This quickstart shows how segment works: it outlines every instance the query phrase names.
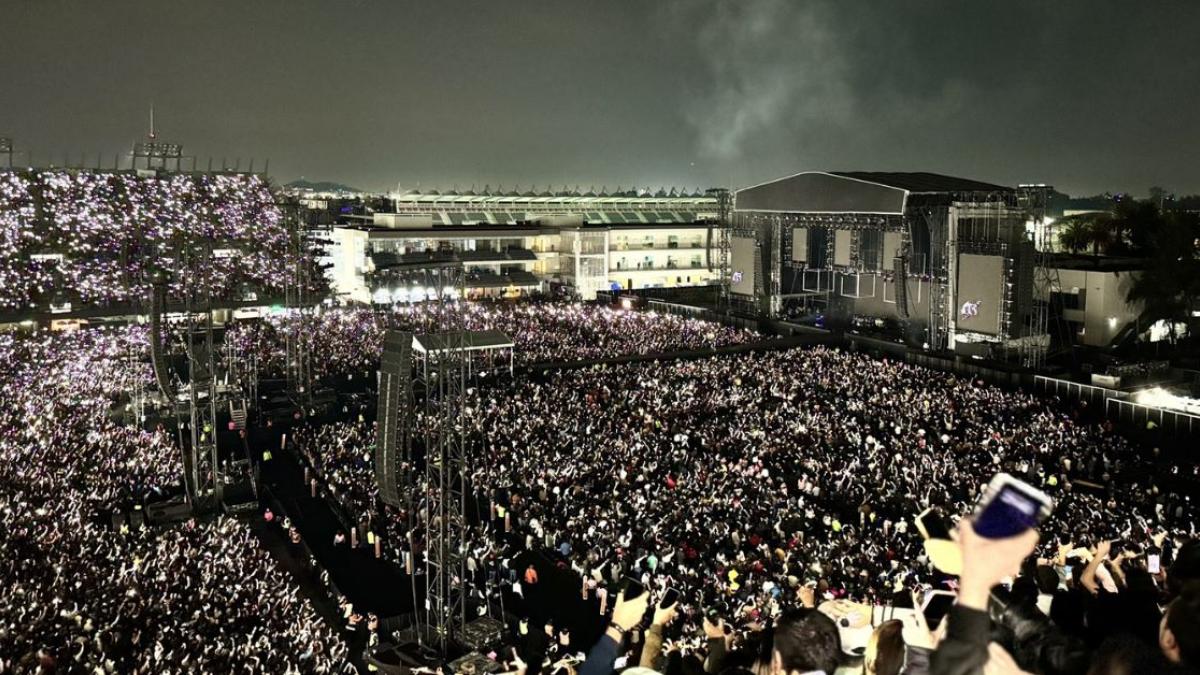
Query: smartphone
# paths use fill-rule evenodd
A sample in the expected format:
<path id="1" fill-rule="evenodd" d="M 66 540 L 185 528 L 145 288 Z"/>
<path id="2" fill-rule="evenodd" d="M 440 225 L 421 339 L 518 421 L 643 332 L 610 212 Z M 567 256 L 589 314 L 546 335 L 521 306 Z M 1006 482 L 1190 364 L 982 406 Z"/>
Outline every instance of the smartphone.
<path id="1" fill-rule="evenodd" d="M 680 594 L 678 590 L 674 588 L 668 587 L 659 603 L 659 607 L 664 609 L 673 605 L 678 601 Z"/>
<path id="2" fill-rule="evenodd" d="M 1053 507 L 1053 500 L 1044 493 L 1006 473 L 999 473 L 990 482 L 981 499 L 973 517 L 972 524 L 975 531 L 980 536 L 991 539 L 1000 539 L 1015 536 L 1038 526 L 1050 513 Z"/>
<path id="3" fill-rule="evenodd" d="M 956 594 L 950 591 L 936 590 L 926 591 L 922 604 L 921 610 L 931 631 L 934 630 L 949 612 L 956 599 Z"/>
<path id="4" fill-rule="evenodd" d="M 949 528 L 937 507 L 930 507 L 921 513 L 916 520 L 916 524 L 919 531 L 925 539 L 933 539 L 950 540 L 951 536 Z"/>
<path id="5" fill-rule="evenodd" d="M 646 590 L 639 580 L 627 576 L 623 576 L 621 584 L 621 591 L 625 600 L 628 601 L 639 597 L 646 593 Z"/>
<path id="6" fill-rule="evenodd" d="M 1150 574 L 1159 574 L 1161 570 L 1160 554 L 1151 553 L 1147 555 L 1147 572 Z"/>

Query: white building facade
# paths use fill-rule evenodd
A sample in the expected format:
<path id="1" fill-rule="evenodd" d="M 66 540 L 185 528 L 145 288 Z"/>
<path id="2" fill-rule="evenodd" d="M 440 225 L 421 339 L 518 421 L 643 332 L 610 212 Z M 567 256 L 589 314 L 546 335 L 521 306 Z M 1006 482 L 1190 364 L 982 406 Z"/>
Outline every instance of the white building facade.
<path id="1" fill-rule="evenodd" d="M 547 290 L 556 283 L 586 299 L 594 299 L 597 291 L 704 285 L 720 281 L 716 248 L 719 244 L 717 199 L 700 193 L 534 194 L 448 194 L 411 192 L 392 196 L 393 210 L 332 228 L 332 287 L 339 300 L 364 303 L 392 301 L 409 293 L 389 278 L 388 267 L 438 253 L 455 252 L 468 270 L 468 294 L 478 296 L 514 296 Z"/>

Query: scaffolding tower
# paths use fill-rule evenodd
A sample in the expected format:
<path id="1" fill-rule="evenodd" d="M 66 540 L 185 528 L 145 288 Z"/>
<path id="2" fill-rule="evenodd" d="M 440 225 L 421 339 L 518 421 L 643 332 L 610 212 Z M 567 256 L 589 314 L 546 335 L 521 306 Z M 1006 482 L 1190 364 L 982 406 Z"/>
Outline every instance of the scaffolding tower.
<path id="1" fill-rule="evenodd" d="M 285 331 L 285 347 L 286 373 L 288 394 L 295 404 L 306 409 L 312 403 L 313 385 L 311 354 L 311 331 L 315 329 L 313 304 L 309 295 L 312 287 L 311 268 L 307 259 L 308 253 L 302 214 L 302 206 L 296 200 L 289 200 L 280 204 L 282 214 L 285 219 L 289 236 L 289 251 L 295 261 L 285 282 L 285 308 L 289 315 L 296 317 L 291 329 Z"/>
<path id="2" fill-rule="evenodd" d="M 210 296 L 205 292 L 201 298 L 201 307 L 196 307 L 194 294 L 189 292 L 185 308 L 186 320 L 182 333 L 188 369 L 187 399 L 188 425 L 190 433 L 186 466 L 190 496 L 194 510 L 206 511 L 217 506 L 222 498 L 223 481 L 220 476 L 221 471 L 217 433 L 218 372 L 213 329 L 212 305 Z"/>
<path id="3" fill-rule="evenodd" d="M 1035 251 L 1033 297 L 1028 338 L 1021 343 L 1020 358 L 1022 365 L 1035 370 L 1041 370 L 1046 364 L 1054 342 L 1050 329 L 1051 314 L 1057 322 L 1062 316 L 1061 306 L 1055 307 L 1056 298 L 1060 297 L 1061 282 L 1058 268 L 1049 261 L 1049 254 L 1052 247 L 1046 215 L 1049 196 L 1054 188 L 1043 184 L 1019 186 L 1018 204 L 1024 208 L 1032 225 L 1032 241 Z"/>
<path id="4" fill-rule="evenodd" d="M 732 226 L 731 219 L 733 196 L 727 188 L 713 188 L 706 191 L 706 194 L 716 198 L 718 212 L 716 224 L 710 223 L 707 233 L 708 239 L 706 249 L 709 272 L 714 271 L 712 255 L 715 246 L 717 253 L 716 269 L 719 287 L 717 303 L 720 310 L 729 308 L 730 278 L 730 250 Z"/>
<path id="5" fill-rule="evenodd" d="M 402 283 L 410 283 L 425 289 L 428 295 L 426 308 L 431 320 L 431 331 L 443 348 L 427 355 L 427 367 L 414 370 L 413 379 L 423 397 L 424 422 L 423 427 L 424 471 L 412 473 L 410 492 L 421 495 L 418 519 L 426 528 L 424 572 L 424 607 L 416 610 L 416 635 L 420 642 L 444 655 L 462 638 L 466 623 L 465 552 L 469 544 L 466 518 L 466 457 L 468 433 L 465 421 L 467 388 L 469 376 L 465 305 L 460 300 L 465 297 L 465 271 L 460 260 L 451 254 L 434 260 L 406 265 L 401 275 Z"/>

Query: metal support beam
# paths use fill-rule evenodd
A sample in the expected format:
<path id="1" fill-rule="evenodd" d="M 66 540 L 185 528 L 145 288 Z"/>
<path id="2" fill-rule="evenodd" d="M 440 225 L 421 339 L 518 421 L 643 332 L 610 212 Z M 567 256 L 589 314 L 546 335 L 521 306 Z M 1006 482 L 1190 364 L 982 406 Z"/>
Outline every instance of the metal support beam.
<path id="1" fill-rule="evenodd" d="M 425 616 L 427 633 L 441 653 L 447 653 L 455 639 L 461 636 L 466 623 L 465 560 L 463 553 L 467 546 L 465 487 L 467 431 L 464 421 L 468 375 L 468 354 L 465 348 L 466 319 L 463 305 L 459 300 L 465 293 L 465 272 L 460 263 L 427 269 L 428 286 L 438 290 L 431 306 L 445 349 L 427 355 L 428 373 L 425 379 L 425 406 L 429 424 L 425 439 L 425 485 L 427 494 L 424 518 L 427 527 Z"/>
<path id="2" fill-rule="evenodd" d="M 312 374 L 311 351 L 314 311 L 309 295 L 311 284 L 311 267 L 308 263 L 308 254 L 303 225 L 302 207 L 296 200 L 279 204 L 289 232 L 289 252 L 292 256 L 294 263 L 285 282 L 285 306 L 288 312 L 297 316 L 297 321 L 293 322 L 294 329 L 285 332 L 286 370 L 288 393 L 295 404 L 302 407 L 308 407 L 312 400 L 314 382 Z"/>

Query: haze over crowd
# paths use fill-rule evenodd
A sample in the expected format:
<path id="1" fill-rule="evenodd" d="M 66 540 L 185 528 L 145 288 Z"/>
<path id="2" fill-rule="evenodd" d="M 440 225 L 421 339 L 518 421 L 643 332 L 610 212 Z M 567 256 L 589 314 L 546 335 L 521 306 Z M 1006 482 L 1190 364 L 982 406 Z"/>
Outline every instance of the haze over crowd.
<path id="1" fill-rule="evenodd" d="M 180 142 L 203 161 L 270 158 L 271 173 L 282 182 L 303 176 L 371 189 L 424 186 L 560 186 L 565 179 L 591 187 L 744 185 L 801 170 L 926 170 L 1004 183 L 1046 181 L 1071 194 L 1143 190 L 1157 184 L 1187 195 L 1199 190 L 1200 168 L 1181 150 L 1199 145 L 1200 63 L 1193 50 L 1200 6 L 1193 2 L 1100 3 L 1077 0 L 991 4 L 790 2 L 786 0 L 559 3 L 439 3 L 279 1 L 170 4 L 138 0 L 102 4 L 9 2 L 5 9 L 6 39 L 0 43 L 0 89 L 7 93 L 0 128 L 40 164 L 119 154 L 146 131 L 149 102 L 154 101 L 161 138 Z"/>

